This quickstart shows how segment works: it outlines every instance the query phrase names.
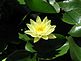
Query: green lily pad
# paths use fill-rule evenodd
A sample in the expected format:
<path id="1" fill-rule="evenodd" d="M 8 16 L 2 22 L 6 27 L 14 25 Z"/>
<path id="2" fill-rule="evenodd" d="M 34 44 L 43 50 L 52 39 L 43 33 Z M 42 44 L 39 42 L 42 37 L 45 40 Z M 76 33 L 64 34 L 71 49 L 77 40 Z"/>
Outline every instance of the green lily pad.
<path id="1" fill-rule="evenodd" d="M 56 10 L 48 3 L 42 0 L 25 0 L 26 5 L 33 11 L 46 13 L 56 13 Z"/>
<path id="2" fill-rule="evenodd" d="M 26 50 L 30 52 L 36 52 L 33 48 L 34 46 L 29 42 L 27 42 L 25 46 L 25 50 Z"/>
<path id="3" fill-rule="evenodd" d="M 69 34 L 74 37 L 81 37 L 81 26 L 77 25 L 74 25 L 68 34 Z"/>
<path id="4" fill-rule="evenodd" d="M 79 10 L 74 10 L 72 11 L 71 11 L 64 13 L 63 18 L 62 20 L 67 23 L 69 24 L 76 25 L 81 25 L 81 13 L 80 15 L 81 11 Z"/>
<path id="5" fill-rule="evenodd" d="M 27 41 L 32 40 L 25 34 L 23 34 L 19 33 L 19 39 L 23 40 L 27 42 Z"/>
<path id="6" fill-rule="evenodd" d="M 49 4 L 53 6 L 57 13 L 61 12 L 60 11 L 60 7 L 58 3 L 54 0 L 49 0 Z M 47 2 L 46 0 L 44 1 Z"/>
<path id="7" fill-rule="evenodd" d="M 25 5 L 26 4 L 24 0 L 16 0 L 20 3 L 18 4 L 22 4 Z"/>
<path id="8" fill-rule="evenodd" d="M 76 1 L 78 0 L 67 0 L 59 2 L 60 7 L 65 11 L 67 12 L 70 11 L 77 9 L 80 9 L 81 7 L 81 0 Z"/>
<path id="9" fill-rule="evenodd" d="M 67 38 L 69 42 L 69 47 L 70 45 L 69 49 L 70 47 L 70 53 L 71 57 L 73 60 L 74 61 L 81 61 L 81 47 L 80 47 L 76 44 L 71 36 Z"/>

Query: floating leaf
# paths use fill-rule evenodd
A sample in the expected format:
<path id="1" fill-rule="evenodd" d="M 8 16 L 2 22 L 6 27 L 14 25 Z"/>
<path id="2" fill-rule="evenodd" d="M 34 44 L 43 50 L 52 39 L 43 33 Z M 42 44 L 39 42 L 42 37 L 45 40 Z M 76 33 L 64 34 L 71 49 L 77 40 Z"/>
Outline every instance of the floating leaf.
<path id="1" fill-rule="evenodd" d="M 66 0 L 64 1 L 59 2 L 60 7 L 65 11 L 69 11 L 77 9 L 80 9 L 81 7 L 81 0 L 76 1 L 78 0 Z"/>
<path id="2" fill-rule="evenodd" d="M 23 34 L 19 33 L 19 38 L 27 42 L 28 41 L 31 39 L 25 34 Z"/>
<path id="3" fill-rule="evenodd" d="M 46 13 L 56 13 L 56 10 L 48 3 L 42 0 L 25 0 L 26 3 L 29 8 L 33 11 L 41 12 Z"/>
<path id="4" fill-rule="evenodd" d="M 68 34 L 69 34 L 74 37 L 81 37 L 81 26 L 77 25 L 74 25 Z"/>
<path id="5" fill-rule="evenodd" d="M 18 4 L 23 4 L 24 6 L 25 2 L 24 0 L 16 0 L 20 3 Z"/>
<path id="6" fill-rule="evenodd" d="M 60 11 L 60 7 L 58 3 L 54 0 L 49 0 L 49 3 L 53 6 L 57 13 L 61 12 Z"/>
<path id="7" fill-rule="evenodd" d="M 71 56 L 73 60 L 74 61 L 81 61 L 81 47 L 80 47 L 76 44 L 71 36 L 66 39 L 69 41 L 70 51 Z"/>
<path id="8" fill-rule="evenodd" d="M 27 42 L 26 46 L 25 44 L 25 49 L 30 52 L 37 52 L 33 49 L 33 45 L 31 43 Z"/>
<path id="9" fill-rule="evenodd" d="M 60 54 L 57 54 L 55 58 L 63 55 L 67 53 L 69 49 L 69 43 L 67 41 L 63 46 L 57 49 L 57 51 L 60 50 L 58 53 Z"/>
<path id="10" fill-rule="evenodd" d="M 75 10 L 71 11 L 64 13 L 63 17 L 63 21 L 69 24 L 76 25 L 81 25 L 81 13 L 80 15 L 81 11 L 79 10 Z"/>

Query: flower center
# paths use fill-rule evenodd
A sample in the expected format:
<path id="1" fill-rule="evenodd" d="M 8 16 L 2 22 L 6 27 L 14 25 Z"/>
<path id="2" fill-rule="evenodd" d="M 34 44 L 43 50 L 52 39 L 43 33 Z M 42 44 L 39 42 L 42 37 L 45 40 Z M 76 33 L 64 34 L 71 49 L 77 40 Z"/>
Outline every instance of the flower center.
<path id="1" fill-rule="evenodd" d="M 42 32 L 43 30 L 44 29 L 40 27 L 37 29 L 38 32 Z"/>
<path id="2" fill-rule="evenodd" d="M 36 31 L 38 34 L 42 34 L 44 31 L 44 29 L 45 27 L 41 25 L 40 25 L 36 27 Z"/>

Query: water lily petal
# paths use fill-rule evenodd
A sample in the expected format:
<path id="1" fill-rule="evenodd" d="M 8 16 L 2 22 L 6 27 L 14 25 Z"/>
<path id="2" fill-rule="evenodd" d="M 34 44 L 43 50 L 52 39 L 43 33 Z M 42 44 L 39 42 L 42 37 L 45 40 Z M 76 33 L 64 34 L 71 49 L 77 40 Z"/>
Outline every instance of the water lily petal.
<path id="1" fill-rule="evenodd" d="M 30 31 L 34 32 L 35 30 L 34 26 L 33 26 L 30 24 L 26 24 L 27 26 L 30 30 Z"/>
<path id="2" fill-rule="evenodd" d="M 36 23 L 40 24 L 41 22 L 41 18 L 38 16 L 37 15 L 36 22 Z"/>
<path id="3" fill-rule="evenodd" d="M 44 24 L 48 22 L 47 15 L 43 20 L 42 24 L 43 23 Z"/>
<path id="4" fill-rule="evenodd" d="M 46 25 L 50 25 L 51 24 L 51 20 L 49 20 L 46 24 Z"/>
<path id="5" fill-rule="evenodd" d="M 30 19 L 30 22 L 33 27 L 34 25 L 35 27 L 36 23 L 34 20 Z"/>
<path id="6" fill-rule="evenodd" d="M 29 30 L 27 30 L 23 33 L 25 33 L 32 36 L 33 37 L 37 37 L 37 35 Z"/>
<path id="7" fill-rule="evenodd" d="M 34 39 L 34 43 L 38 42 L 40 39 L 41 38 L 35 37 Z"/>
<path id="8" fill-rule="evenodd" d="M 41 37 L 44 38 L 42 39 L 48 40 L 48 36 L 46 35 Z"/>
<path id="9" fill-rule="evenodd" d="M 29 29 L 32 30 L 33 30 L 31 24 L 26 24 Z"/>
<path id="10" fill-rule="evenodd" d="M 49 34 L 48 37 L 50 39 L 55 39 L 57 37 L 53 34 Z"/>
<path id="11" fill-rule="evenodd" d="M 46 34 L 50 28 L 51 26 L 52 25 L 47 25 L 44 30 L 42 35 L 46 35 Z"/>
<path id="12" fill-rule="evenodd" d="M 43 31 L 45 35 L 45 31 L 46 32 L 50 29 L 51 25 L 50 26 L 51 21 L 52 20 L 48 21 L 48 22 L 43 24 L 42 22 L 42 24 L 44 29 L 45 30 Z"/>
<path id="13" fill-rule="evenodd" d="M 46 35 L 48 35 L 52 33 L 55 29 L 56 26 L 54 25 L 52 26 L 47 30 Z"/>

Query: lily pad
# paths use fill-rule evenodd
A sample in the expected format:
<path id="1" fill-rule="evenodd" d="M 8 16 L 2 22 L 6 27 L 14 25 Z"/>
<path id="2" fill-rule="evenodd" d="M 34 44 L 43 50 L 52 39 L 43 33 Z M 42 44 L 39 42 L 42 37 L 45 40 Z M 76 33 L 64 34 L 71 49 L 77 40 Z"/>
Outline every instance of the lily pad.
<path id="1" fill-rule="evenodd" d="M 33 11 L 46 13 L 56 13 L 56 10 L 48 3 L 42 0 L 25 0 L 26 5 Z"/>
<path id="2" fill-rule="evenodd" d="M 70 53 L 71 57 L 73 60 L 74 61 L 81 61 L 81 47 L 80 47 L 76 44 L 71 36 L 67 38 L 69 42 L 70 49 Z"/>
<path id="3" fill-rule="evenodd" d="M 81 26 L 79 25 L 74 25 L 68 34 L 69 34 L 74 37 L 81 37 Z"/>

